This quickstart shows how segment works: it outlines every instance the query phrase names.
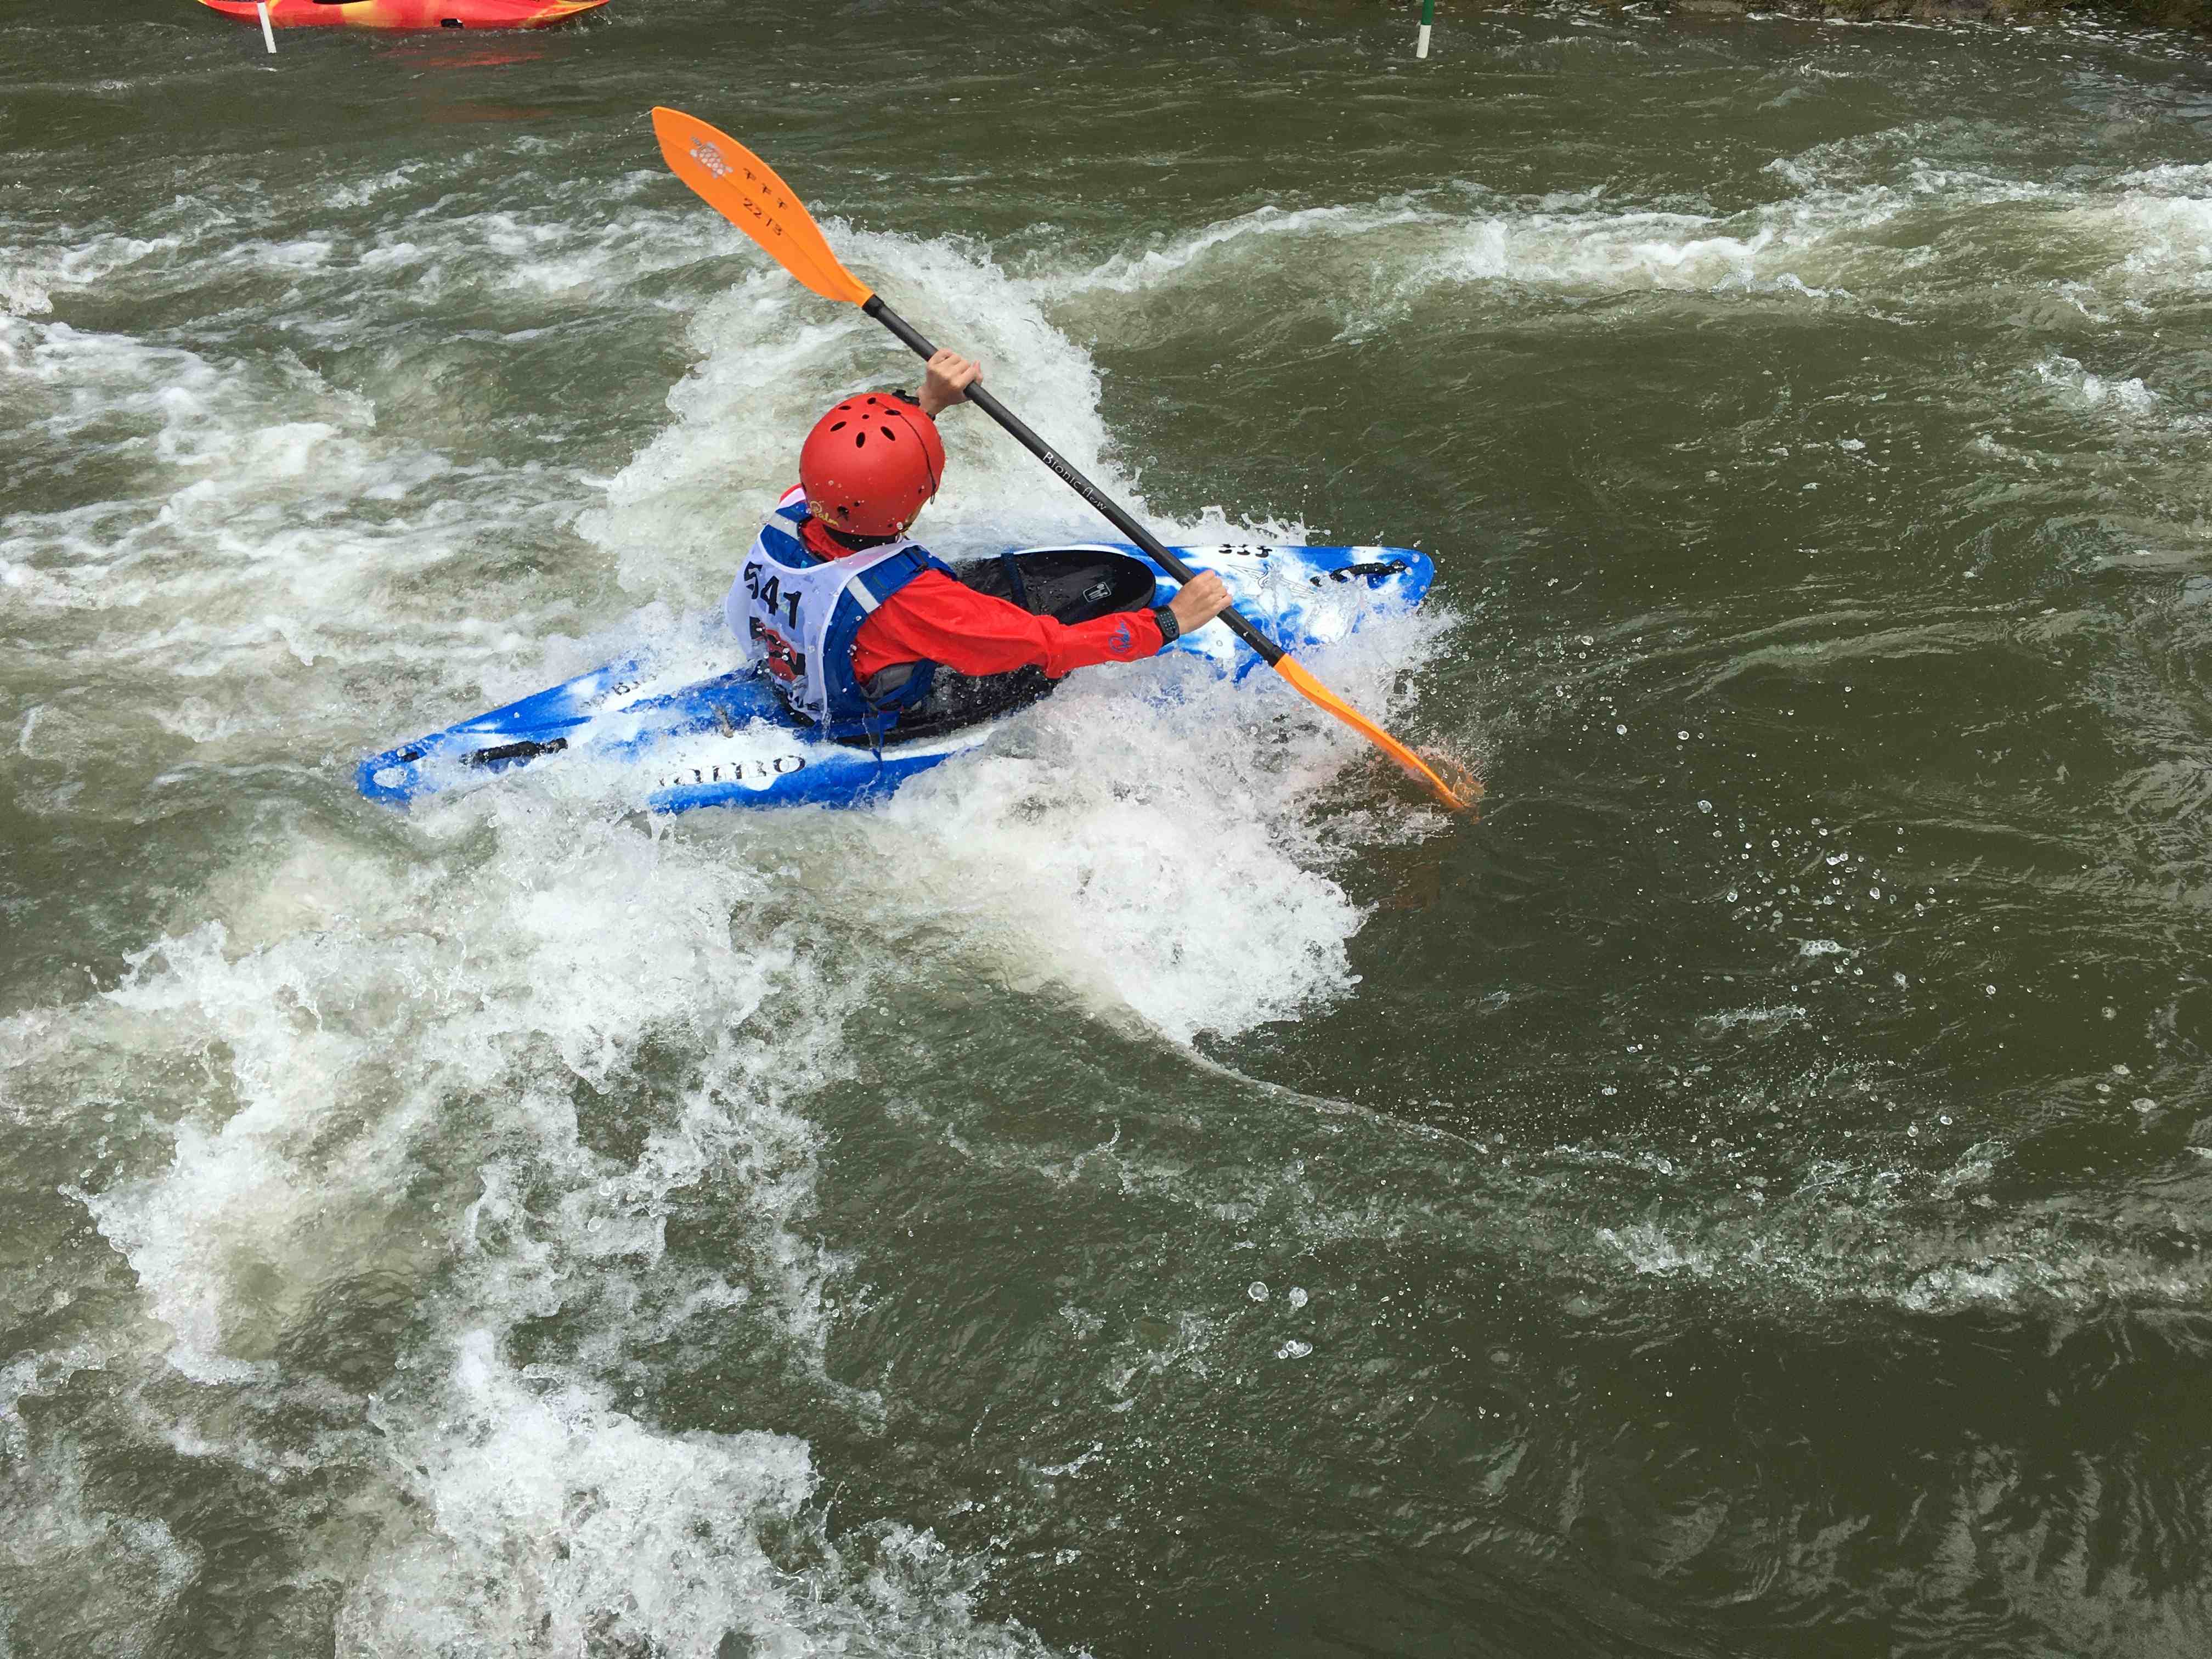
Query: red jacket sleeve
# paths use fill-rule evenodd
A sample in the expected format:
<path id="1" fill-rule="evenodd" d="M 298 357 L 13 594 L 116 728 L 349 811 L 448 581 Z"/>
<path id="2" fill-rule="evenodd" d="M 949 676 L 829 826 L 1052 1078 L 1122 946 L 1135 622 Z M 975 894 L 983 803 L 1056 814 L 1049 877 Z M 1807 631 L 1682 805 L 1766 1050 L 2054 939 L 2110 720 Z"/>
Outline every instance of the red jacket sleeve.
<path id="1" fill-rule="evenodd" d="M 1077 668 L 1105 662 L 1138 660 L 1155 654 L 1164 645 L 1158 622 L 1148 611 L 1114 613 L 1081 623 L 1066 624 L 972 589 L 939 571 L 927 571 L 883 604 L 858 632 L 854 648 L 854 672 L 863 679 L 894 664 L 927 659 L 968 675 L 989 675 L 1034 665 L 1055 679 Z"/>

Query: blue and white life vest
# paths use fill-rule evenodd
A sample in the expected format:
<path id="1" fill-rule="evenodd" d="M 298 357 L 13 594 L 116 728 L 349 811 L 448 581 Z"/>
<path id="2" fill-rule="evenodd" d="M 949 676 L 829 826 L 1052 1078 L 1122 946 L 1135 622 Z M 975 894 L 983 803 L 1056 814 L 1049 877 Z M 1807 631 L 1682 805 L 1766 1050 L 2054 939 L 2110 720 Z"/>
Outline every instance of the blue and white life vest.
<path id="1" fill-rule="evenodd" d="M 927 569 L 951 572 L 916 543 L 905 538 L 830 561 L 818 560 L 799 540 L 799 529 L 806 514 L 804 495 L 795 488 L 782 499 L 757 536 L 725 601 L 726 617 L 754 664 L 761 667 L 797 715 L 819 725 L 830 737 L 879 736 L 896 724 L 899 714 L 920 702 L 930 689 L 935 665 L 926 661 L 894 665 L 861 683 L 852 671 L 853 646 L 860 629 L 881 604 Z"/>

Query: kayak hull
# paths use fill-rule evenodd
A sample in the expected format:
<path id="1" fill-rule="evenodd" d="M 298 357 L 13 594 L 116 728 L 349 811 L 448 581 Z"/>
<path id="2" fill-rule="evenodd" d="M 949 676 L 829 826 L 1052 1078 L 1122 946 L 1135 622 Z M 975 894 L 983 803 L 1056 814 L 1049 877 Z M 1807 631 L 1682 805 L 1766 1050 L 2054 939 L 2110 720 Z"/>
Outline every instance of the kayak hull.
<path id="1" fill-rule="evenodd" d="M 269 0 L 270 21 L 275 27 L 336 27 L 384 30 L 488 29 L 535 27 L 554 24 L 605 3 L 607 0 Z M 199 0 L 202 4 L 226 16 L 245 21 L 258 21 L 254 0 Z"/>
<path id="2" fill-rule="evenodd" d="M 1035 669 L 954 686 L 890 733 L 881 747 L 825 739 L 794 720 L 766 679 L 749 667 L 702 676 L 697 656 L 658 665 L 635 657 L 609 665 L 362 762 L 356 784 L 364 797 L 400 808 L 521 769 L 611 767 L 617 789 L 642 808 L 671 814 L 707 806 L 855 805 L 888 794 L 915 775 L 983 744 L 1005 717 L 1053 689 Z M 1413 608 L 1425 598 L 1434 574 L 1426 556 L 1406 549 L 1224 544 L 1176 550 L 1188 565 L 1220 573 L 1245 616 L 1293 651 L 1342 639 L 1371 616 Z M 1098 543 L 1019 550 L 961 572 L 963 580 L 1069 621 L 1166 602 L 1178 585 L 1131 544 Z M 1224 676 L 1240 678 L 1260 664 L 1223 629 L 1209 628 L 1173 642 L 1168 650 L 1207 659 Z M 720 640 L 711 648 L 726 661 L 736 655 L 735 641 Z"/>

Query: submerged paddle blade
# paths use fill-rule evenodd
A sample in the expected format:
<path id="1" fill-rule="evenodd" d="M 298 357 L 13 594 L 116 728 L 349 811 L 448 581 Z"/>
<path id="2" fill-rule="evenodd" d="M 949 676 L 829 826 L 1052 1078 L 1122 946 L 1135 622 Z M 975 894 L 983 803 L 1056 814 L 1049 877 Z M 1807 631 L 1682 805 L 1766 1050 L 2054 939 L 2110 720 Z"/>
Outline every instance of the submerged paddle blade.
<path id="1" fill-rule="evenodd" d="M 679 179 L 754 240 L 804 285 L 825 298 L 862 306 L 873 294 L 842 267 L 803 204 L 769 167 L 747 149 L 708 124 L 677 110 L 656 106 L 651 116 L 665 160 Z"/>
<path id="2" fill-rule="evenodd" d="M 1358 712 L 1287 654 L 1273 664 L 1277 672 L 1309 700 L 1364 736 L 1431 791 L 1440 803 L 1455 812 L 1469 810 L 1481 793 L 1480 786 L 1468 783 L 1457 791 L 1413 751 Z"/>

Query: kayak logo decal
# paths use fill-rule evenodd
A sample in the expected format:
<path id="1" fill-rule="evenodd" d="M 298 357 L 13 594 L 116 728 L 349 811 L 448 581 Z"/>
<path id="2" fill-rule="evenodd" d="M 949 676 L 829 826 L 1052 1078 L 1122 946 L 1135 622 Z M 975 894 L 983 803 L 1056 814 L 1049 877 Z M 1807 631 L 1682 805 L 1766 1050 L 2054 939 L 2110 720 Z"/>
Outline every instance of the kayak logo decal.
<path id="1" fill-rule="evenodd" d="M 1411 568 L 1406 560 L 1395 558 L 1391 560 L 1351 563 L 1327 572 L 1329 580 L 1340 584 L 1357 577 L 1367 577 L 1371 586 L 1379 586 L 1385 579 L 1404 573 Z M 1317 575 L 1310 579 L 1312 585 L 1320 586 L 1322 578 Z"/>
<path id="2" fill-rule="evenodd" d="M 757 787 L 806 769 L 808 763 L 804 756 L 787 754 L 767 759 L 743 759 L 696 767 L 682 768 L 659 781 L 656 788 L 662 790 L 696 787 L 719 783 L 749 783 Z"/>

